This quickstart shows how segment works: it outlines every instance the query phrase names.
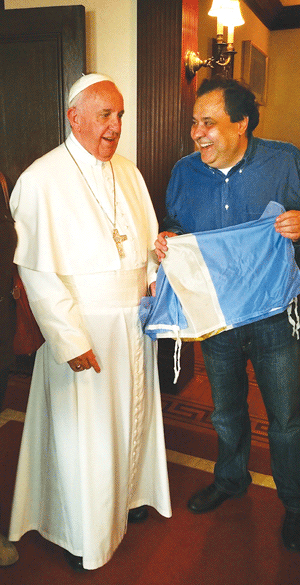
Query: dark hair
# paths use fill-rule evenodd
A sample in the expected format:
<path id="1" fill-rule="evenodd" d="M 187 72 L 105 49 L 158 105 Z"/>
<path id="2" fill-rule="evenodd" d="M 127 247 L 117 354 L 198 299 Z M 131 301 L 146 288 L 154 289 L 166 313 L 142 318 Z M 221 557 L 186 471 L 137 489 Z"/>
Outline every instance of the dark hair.
<path id="1" fill-rule="evenodd" d="M 238 122 L 247 116 L 249 120 L 247 130 L 247 136 L 250 137 L 253 131 L 257 126 L 259 122 L 259 116 L 258 105 L 255 100 L 255 97 L 248 87 L 237 81 L 232 79 L 228 79 L 217 75 L 209 79 L 204 79 L 197 92 L 197 98 L 203 95 L 219 89 L 223 91 L 225 106 L 225 110 L 230 117 L 231 122 Z"/>

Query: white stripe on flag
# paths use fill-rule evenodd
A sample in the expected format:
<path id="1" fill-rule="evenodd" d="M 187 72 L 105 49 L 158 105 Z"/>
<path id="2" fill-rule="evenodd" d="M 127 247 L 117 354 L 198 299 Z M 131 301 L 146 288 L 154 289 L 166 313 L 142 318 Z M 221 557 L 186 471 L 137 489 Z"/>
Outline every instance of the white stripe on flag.
<path id="1" fill-rule="evenodd" d="M 162 262 L 164 270 L 173 289 L 184 308 L 184 313 L 189 325 L 188 329 L 184 329 L 184 338 L 195 338 L 204 336 L 218 330 L 227 329 L 225 318 L 220 306 L 217 294 L 208 269 L 198 245 L 196 238 L 193 234 L 185 234 L 174 238 L 168 238 L 168 252 Z M 201 303 L 198 302 L 201 297 Z"/>

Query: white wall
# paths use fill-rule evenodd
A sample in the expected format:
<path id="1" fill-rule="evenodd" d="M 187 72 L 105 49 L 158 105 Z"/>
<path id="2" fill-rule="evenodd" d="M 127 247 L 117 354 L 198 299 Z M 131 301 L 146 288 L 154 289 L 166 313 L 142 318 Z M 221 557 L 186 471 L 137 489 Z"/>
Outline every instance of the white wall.
<path id="1" fill-rule="evenodd" d="M 300 29 L 290 29 L 292 30 L 272 31 L 269 50 L 270 57 L 269 64 L 268 99 L 265 120 L 265 133 L 268 138 L 291 142 L 300 149 L 300 117 L 299 113 L 300 105 L 300 76 L 299 57 Z"/>
<path id="2" fill-rule="evenodd" d="M 96 72 L 108 74 L 112 77 L 123 94 L 125 103 L 125 114 L 123 118 L 123 124 L 122 133 L 118 148 L 119 153 L 136 162 L 136 119 L 137 101 L 136 97 L 137 59 L 136 45 L 137 31 L 137 0 L 5 0 L 5 9 L 28 8 L 70 5 L 84 5 L 86 13 L 86 37 L 87 73 Z"/>

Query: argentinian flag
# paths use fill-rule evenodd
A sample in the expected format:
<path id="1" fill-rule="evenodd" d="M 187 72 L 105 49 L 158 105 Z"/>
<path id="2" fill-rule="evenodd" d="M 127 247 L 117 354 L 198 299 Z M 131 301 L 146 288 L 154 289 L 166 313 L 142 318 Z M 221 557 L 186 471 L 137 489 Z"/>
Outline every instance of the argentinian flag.
<path id="1" fill-rule="evenodd" d="M 166 337 L 189 340 L 203 339 L 229 329 L 266 318 L 284 311 L 300 292 L 300 272 L 294 258 L 293 243 L 276 232 L 274 226 L 275 218 L 285 209 L 276 202 L 270 202 L 260 219 L 231 227 L 211 231 L 181 235 L 168 239 L 168 251 L 158 271 L 156 290 L 156 297 L 147 297 L 141 300 L 140 316 L 144 332 L 153 339 Z"/>

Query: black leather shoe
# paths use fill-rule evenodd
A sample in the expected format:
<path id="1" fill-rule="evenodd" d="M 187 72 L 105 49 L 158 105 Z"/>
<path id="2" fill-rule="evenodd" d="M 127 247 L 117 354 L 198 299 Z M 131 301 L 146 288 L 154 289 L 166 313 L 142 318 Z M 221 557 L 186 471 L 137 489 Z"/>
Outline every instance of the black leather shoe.
<path id="1" fill-rule="evenodd" d="M 287 510 L 283 524 L 282 531 L 281 533 L 283 542 L 285 546 L 289 551 L 296 552 L 300 552 L 300 513 L 295 513 Z"/>
<path id="2" fill-rule="evenodd" d="M 70 551 L 64 550 L 64 555 L 69 565 L 74 571 L 78 572 L 82 572 L 86 571 L 83 566 L 83 561 L 82 557 L 76 556 L 69 552 Z"/>
<path id="3" fill-rule="evenodd" d="M 148 518 L 148 511 L 146 507 L 147 506 L 139 506 L 141 507 L 134 508 L 130 510 L 129 509 L 128 518 L 128 522 L 131 523 L 136 523 L 144 521 Z"/>
<path id="4" fill-rule="evenodd" d="M 228 499 L 240 497 L 244 494 L 246 490 L 239 494 L 229 494 L 223 491 L 218 490 L 214 483 L 202 490 L 200 490 L 193 495 L 188 502 L 188 509 L 194 513 L 204 513 L 213 510 L 219 506 Z"/>

